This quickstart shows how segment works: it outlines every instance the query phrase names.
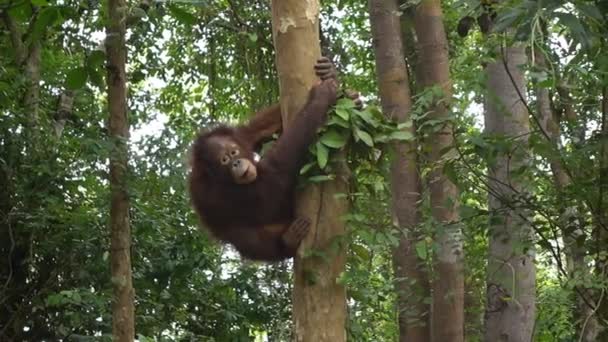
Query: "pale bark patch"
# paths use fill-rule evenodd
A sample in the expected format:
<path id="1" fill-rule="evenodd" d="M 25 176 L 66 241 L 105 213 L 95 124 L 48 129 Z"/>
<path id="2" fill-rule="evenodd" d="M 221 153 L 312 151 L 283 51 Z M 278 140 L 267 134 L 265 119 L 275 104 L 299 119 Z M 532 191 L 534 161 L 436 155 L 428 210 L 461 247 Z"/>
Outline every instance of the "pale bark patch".
<path id="1" fill-rule="evenodd" d="M 295 21 L 293 18 L 289 17 L 283 17 L 279 19 L 280 23 L 279 22 L 279 27 L 278 29 L 280 33 L 286 33 L 289 28 L 289 27 L 293 26 L 295 29 L 296 25 Z"/>
<path id="2" fill-rule="evenodd" d="M 306 19 L 310 21 L 311 24 L 316 24 L 317 17 L 319 12 L 319 1 L 317 0 L 306 0 L 307 4 L 305 12 Z"/>

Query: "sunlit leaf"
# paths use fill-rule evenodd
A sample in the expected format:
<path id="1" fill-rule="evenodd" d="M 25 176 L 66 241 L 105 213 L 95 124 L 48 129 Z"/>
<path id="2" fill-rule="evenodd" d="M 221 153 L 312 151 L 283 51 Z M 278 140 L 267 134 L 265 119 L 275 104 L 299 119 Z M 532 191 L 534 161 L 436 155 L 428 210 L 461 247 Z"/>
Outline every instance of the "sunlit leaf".
<path id="1" fill-rule="evenodd" d="M 426 260 L 428 257 L 428 253 L 427 246 L 425 241 L 417 241 L 415 245 L 416 255 L 422 260 Z"/>
<path id="2" fill-rule="evenodd" d="M 312 162 L 304 165 L 300 170 L 300 175 L 302 175 L 309 171 L 314 165 L 314 162 Z"/>
<path id="3" fill-rule="evenodd" d="M 341 108 L 337 108 L 336 107 L 335 112 L 338 116 L 344 120 L 348 121 L 350 116 L 349 112 L 346 110 Z"/>
<path id="4" fill-rule="evenodd" d="M 336 108 L 345 109 L 351 109 L 355 107 L 354 102 L 354 101 L 348 98 L 339 98 L 336 104 Z"/>
<path id="5" fill-rule="evenodd" d="M 390 139 L 397 140 L 407 141 L 411 141 L 415 140 L 413 135 L 411 132 L 403 131 L 398 131 L 390 134 Z"/>
<path id="6" fill-rule="evenodd" d="M 317 162 L 320 168 L 324 169 L 327 164 L 329 151 L 328 150 L 322 143 L 318 142 L 317 141 L 316 148 Z"/>
<path id="7" fill-rule="evenodd" d="M 367 146 L 372 147 L 374 146 L 373 138 L 370 135 L 370 134 L 364 131 L 359 129 L 355 129 L 355 133 L 357 137 L 363 141 Z"/>
<path id="8" fill-rule="evenodd" d="M 406 121 L 398 124 L 397 127 L 397 129 L 401 130 L 405 128 L 411 128 L 413 125 L 413 121 L 410 119 Z"/>

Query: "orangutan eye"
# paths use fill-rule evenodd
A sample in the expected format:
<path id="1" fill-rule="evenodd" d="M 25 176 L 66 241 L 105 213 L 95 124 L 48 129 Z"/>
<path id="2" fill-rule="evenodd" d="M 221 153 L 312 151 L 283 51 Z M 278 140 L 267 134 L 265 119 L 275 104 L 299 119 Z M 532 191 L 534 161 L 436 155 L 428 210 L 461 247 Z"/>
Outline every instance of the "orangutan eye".
<path id="1" fill-rule="evenodd" d="M 232 150 L 230 154 L 232 155 L 230 156 L 235 156 L 240 152 L 236 149 L 234 150 Z"/>
<path id="2" fill-rule="evenodd" d="M 224 155 L 221 160 L 221 164 L 224 165 L 228 164 L 230 161 L 230 157 L 226 155 Z"/>

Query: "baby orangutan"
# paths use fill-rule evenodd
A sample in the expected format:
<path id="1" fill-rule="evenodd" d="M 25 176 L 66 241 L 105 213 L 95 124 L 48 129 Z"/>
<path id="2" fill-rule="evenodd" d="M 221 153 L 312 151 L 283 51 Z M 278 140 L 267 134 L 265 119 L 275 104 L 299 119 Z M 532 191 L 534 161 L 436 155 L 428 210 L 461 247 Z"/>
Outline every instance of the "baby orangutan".
<path id="1" fill-rule="evenodd" d="M 271 149 L 258 161 L 253 156 L 262 141 L 281 129 L 281 112 L 278 104 L 259 112 L 246 124 L 234 127 L 221 126 L 198 136 L 193 145 L 192 156 L 192 169 L 189 179 L 189 186 L 193 205 L 203 224 L 219 240 L 232 244 L 243 257 L 256 260 L 275 261 L 293 257 L 301 241 L 309 231 L 310 221 L 303 217 L 294 217 L 294 192 L 299 171 L 305 159 L 309 145 L 316 141 L 317 131 L 326 121 L 328 111 L 337 101 L 338 82 L 334 66 L 328 59 L 321 57 L 315 66 L 315 71 L 321 81 L 311 89 L 307 103 L 291 124 L 291 128 L 285 131 Z"/>

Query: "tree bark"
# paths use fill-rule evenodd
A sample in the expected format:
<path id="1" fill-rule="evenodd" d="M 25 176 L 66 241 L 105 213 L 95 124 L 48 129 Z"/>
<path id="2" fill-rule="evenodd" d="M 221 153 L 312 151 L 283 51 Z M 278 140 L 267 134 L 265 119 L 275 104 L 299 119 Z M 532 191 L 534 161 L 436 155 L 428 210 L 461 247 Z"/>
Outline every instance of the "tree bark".
<path id="1" fill-rule="evenodd" d="M 416 228 L 419 223 L 420 215 L 418 204 L 420 199 L 420 185 L 417 164 L 416 142 L 396 142 L 391 145 L 396 155 L 391 164 L 392 212 L 394 225 L 400 232 L 399 245 L 393 251 L 393 266 L 396 280 L 396 288 L 398 297 L 399 341 L 418 341 L 425 342 L 430 340 L 429 305 L 424 302 L 430 295 L 429 283 L 424 260 L 418 258 L 415 251 L 415 245 L 421 238 Z M 397 0 L 369 0 L 369 9 L 380 97 L 384 114 L 393 120 L 400 123 L 410 120 L 411 100 L 409 83 L 400 29 L 400 19 Z M 414 136 L 416 128 L 412 125 L 404 129 Z"/>
<path id="2" fill-rule="evenodd" d="M 608 210 L 607 206 L 608 202 L 608 86 L 603 86 L 602 91 L 601 112 L 600 145 L 599 161 L 600 165 L 599 176 L 599 190 L 597 208 L 597 213 L 595 220 L 594 235 L 598 237 L 597 248 L 597 273 L 602 279 L 606 279 L 608 272 L 608 263 L 604 256 L 606 252 L 608 241 Z M 598 305 L 600 305 L 598 312 L 603 322 L 608 321 L 608 305 L 605 293 L 601 302 L 598 299 Z M 598 340 L 604 340 L 608 339 L 608 330 L 604 329 L 600 334 Z"/>
<path id="3" fill-rule="evenodd" d="M 126 10 L 127 6 L 125 0 L 108 0 L 108 7 L 109 20 L 106 31 L 107 63 L 108 106 L 109 110 L 109 132 L 113 145 L 110 157 L 110 173 L 111 203 L 110 214 L 111 244 L 110 249 L 113 292 L 112 309 L 112 327 L 113 339 L 117 341 L 134 341 L 134 293 L 132 282 L 131 257 L 130 253 L 131 243 L 131 235 L 129 217 L 129 200 L 127 190 L 128 149 L 128 138 L 129 128 L 127 116 L 127 104 L 126 73 L 125 69 L 127 49 L 125 40 L 126 28 Z"/>
<path id="4" fill-rule="evenodd" d="M 459 191 L 443 172 L 443 164 L 442 157 L 453 143 L 453 127 L 448 118 L 448 103 L 452 93 L 449 75 L 448 46 L 443 21 L 441 5 L 439 0 L 423 0 L 416 9 L 415 20 L 415 28 L 418 40 L 419 72 L 422 85 L 426 87 L 433 86 L 440 87 L 443 91 L 442 101 L 437 101 L 432 109 L 431 119 L 445 120 L 432 136 L 428 147 L 433 168 L 430 177 L 430 193 L 431 213 L 438 225 L 436 235 L 437 250 L 435 268 L 436 278 L 433 283 L 432 326 L 432 341 L 464 341 L 464 285 L 462 233 L 458 220 L 458 207 Z"/>
<path id="5" fill-rule="evenodd" d="M 304 191 L 298 195 L 298 214 L 308 217 L 312 220 L 310 232 L 303 242 L 294 261 L 293 318 L 295 340 L 299 342 L 314 341 L 325 341 L 338 342 L 346 340 L 345 324 L 346 320 L 346 307 L 345 288 L 336 281 L 340 273 L 344 271 L 346 254 L 342 243 L 335 249 L 335 241 L 346 232 L 343 217 L 348 211 L 348 202 L 343 198 L 336 198 L 336 194 L 347 194 L 347 179 L 348 171 L 342 157 L 335 165 L 337 172 L 336 180 L 316 185 L 308 185 Z M 280 89 L 283 120 L 286 129 L 299 129 L 288 125 L 307 100 L 309 90 L 317 79 L 313 70 L 316 59 L 320 56 L 318 26 L 319 0 L 300 1 L 296 0 L 272 0 L 272 24 Z M 303 251 L 310 249 L 323 250 L 329 258 L 304 256 Z"/>
<path id="6" fill-rule="evenodd" d="M 519 66 L 526 63 L 526 56 L 523 46 L 512 46 L 499 53 L 499 59 L 487 65 L 487 91 L 485 105 L 485 131 L 492 135 L 513 139 L 512 150 L 498 154 L 495 162 L 489 165 L 489 209 L 493 218 L 490 222 L 489 251 L 487 274 L 487 298 L 485 320 L 485 341 L 531 341 L 535 319 L 535 267 L 534 232 L 528 219 L 529 213 L 518 202 L 519 197 L 526 196 L 529 188 L 525 179 L 514 175 L 529 163 L 528 138 L 530 131 L 528 113 L 522 98 L 526 94 L 524 75 Z"/>

